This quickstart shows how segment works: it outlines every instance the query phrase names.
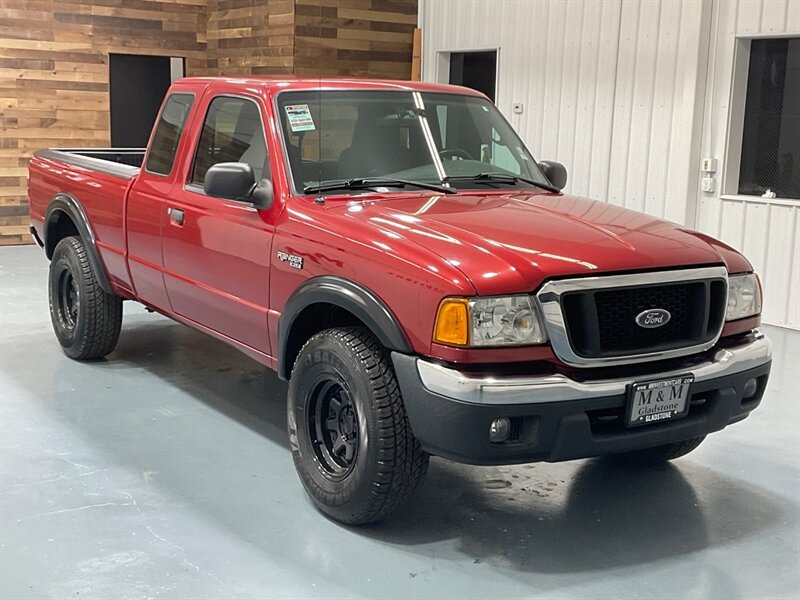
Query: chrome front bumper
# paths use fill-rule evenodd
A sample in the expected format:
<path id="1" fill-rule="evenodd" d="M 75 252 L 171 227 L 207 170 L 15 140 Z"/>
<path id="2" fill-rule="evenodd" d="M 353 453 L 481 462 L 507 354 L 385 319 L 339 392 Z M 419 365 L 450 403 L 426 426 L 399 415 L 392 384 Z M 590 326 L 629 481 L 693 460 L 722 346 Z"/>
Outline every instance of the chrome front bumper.
<path id="1" fill-rule="evenodd" d="M 622 378 L 579 382 L 561 374 L 533 377 L 476 377 L 417 358 L 417 370 L 422 384 L 427 391 L 461 402 L 484 405 L 533 404 L 598 398 L 624 394 L 632 378 Z M 739 346 L 718 350 L 710 360 L 689 367 L 650 374 L 640 379 L 653 379 L 691 372 L 698 383 L 734 374 L 764 365 L 771 360 L 772 350 L 771 342 L 762 334 L 756 331 L 755 338 Z"/>

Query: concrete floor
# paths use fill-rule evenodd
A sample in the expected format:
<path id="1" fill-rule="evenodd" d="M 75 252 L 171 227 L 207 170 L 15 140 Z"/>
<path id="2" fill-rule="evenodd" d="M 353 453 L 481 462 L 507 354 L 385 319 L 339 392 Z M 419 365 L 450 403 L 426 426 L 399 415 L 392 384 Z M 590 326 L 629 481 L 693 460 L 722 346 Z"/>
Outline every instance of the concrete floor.
<path id="1" fill-rule="evenodd" d="M 800 499 L 799 388 L 800 332 L 764 327 L 775 343 L 773 378 L 761 408 L 751 418 L 709 438 L 699 450 L 669 466 L 645 472 L 628 471 L 595 461 L 498 468 L 466 467 L 435 459 L 415 502 L 388 522 L 364 528 L 346 528 L 327 520 L 312 508 L 295 476 L 285 434 L 285 385 L 272 373 L 223 344 L 128 302 L 119 348 L 103 363 L 79 364 L 64 357 L 52 334 L 46 302 L 46 260 L 36 247 L 0 249 L 1 487 L 0 598 L 435 598 L 797 598 L 800 585 L 798 533 Z"/>

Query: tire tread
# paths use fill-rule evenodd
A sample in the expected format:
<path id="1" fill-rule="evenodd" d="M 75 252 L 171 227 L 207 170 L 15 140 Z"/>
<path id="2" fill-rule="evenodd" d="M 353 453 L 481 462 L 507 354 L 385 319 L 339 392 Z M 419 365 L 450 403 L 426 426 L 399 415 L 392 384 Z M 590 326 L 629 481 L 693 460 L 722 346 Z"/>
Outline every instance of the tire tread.
<path id="1" fill-rule="evenodd" d="M 349 350 L 365 370 L 372 393 L 372 404 L 377 416 L 378 473 L 373 482 L 369 500 L 355 513 L 326 511 L 340 521 L 350 524 L 362 524 L 381 520 L 393 512 L 412 495 L 427 471 L 429 456 L 422 448 L 412 433 L 394 371 L 385 350 L 367 329 L 357 326 L 349 326 L 322 331 L 309 339 L 298 354 L 298 362 L 310 345 L 316 345 L 322 338 L 330 336 Z M 325 510 L 325 501 L 321 506 Z"/>
<path id="2" fill-rule="evenodd" d="M 81 316 L 85 321 L 84 334 L 67 353 L 72 358 L 78 360 L 91 360 L 103 358 L 115 348 L 120 335 L 122 316 L 122 299 L 102 289 L 91 265 L 83 239 L 73 236 L 68 236 L 59 241 L 54 251 L 53 260 L 62 253 L 74 255 L 79 272 L 72 274 L 76 279 L 80 278 L 84 297 L 82 303 L 85 311 Z"/>

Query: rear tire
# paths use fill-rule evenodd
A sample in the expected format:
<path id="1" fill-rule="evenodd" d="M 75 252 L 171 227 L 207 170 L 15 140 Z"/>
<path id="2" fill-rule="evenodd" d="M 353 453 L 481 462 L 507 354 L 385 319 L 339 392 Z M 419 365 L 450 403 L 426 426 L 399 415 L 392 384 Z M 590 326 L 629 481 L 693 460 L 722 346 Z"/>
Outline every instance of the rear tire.
<path id="1" fill-rule="evenodd" d="M 55 334 L 66 355 L 77 360 L 101 359 L 114 350 L 119 337 L 122 318 L 122 299 L 103 290 L 91 265 L 84 242 L 80 237 L 68 236 L 59 241 L 54 250 L 49 271 L 49 302 L 51 319 Z"/>
<path id="2" fill-rule="evenodd" d="M 664 463 L 683 456 L 689 453 L 698 447 L 704 440 L 706 435 L 686 440 L 631 452 L 610 455 L 608 458 L 613 462 L 623 465 L 630 466 L 652 466 Z"/>
<path id="3" fill-rule="evenodd" d="M 411 431 L 393 369 L 383 348 L 367 330 L 361 327 L 345 327 L 326 330 L 312 337 L 301 350 L 293 369 L 289 387 L 287 416 L 290 440 L 295 467 L 307 492 L 319 510 L 341 523 L 362 524 L 384 519 L 411 496 L 427 470 L 428 458 Z"/>

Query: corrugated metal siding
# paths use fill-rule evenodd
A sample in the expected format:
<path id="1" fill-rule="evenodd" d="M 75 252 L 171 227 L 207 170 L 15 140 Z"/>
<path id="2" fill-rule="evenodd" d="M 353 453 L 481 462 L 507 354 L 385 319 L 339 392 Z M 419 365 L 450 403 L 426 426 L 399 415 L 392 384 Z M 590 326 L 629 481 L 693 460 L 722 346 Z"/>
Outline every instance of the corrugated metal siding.
<path id="1" fill-rule="evenodd" d="M 700 156 L 716 156 L 721 164 L 726 141 L 734 36 L 794 32 L 800 19 L 800 3 L 796 0 L 560 0 L 420 0 L 420 23 L 423 28 L 423 79 L 447 81 L 447 73 L 440 73 L 439 52 L 499 48 L 497 103 L 537 157 L 562 161 L 571 172 L 567 191 L 643 211 L 705 230 L 745 252 L 762 275 L 766 292 L 764 319 L 772 323 L 800 326 L 800 242 L 798 206 L 723 200 L 699 192 Z M 706 86 L 709 47 L 717 52 L 714 72 Z M 511 114 L 514 101 L 526 104 L 523 115 Z M 713 107 L 707 103 L 713 89 Z"/>
<path id="2" fill-rule="evenodd" d="M 692 155 L 692 133 L 695 118 L 698 56 L 700 49 L 703 3 L 695 0 L 594 0 L 548 1 L 428 0 L 422 3 L 423 43 L 423 78 L 444 81 L 448 73 L 437 73 L 437 52 L 499 47 L 498 104 L 537 157 L 559 160 L 568 166 L 570 173 L 569 191 L 684 222 L 695 207 L 686 200 L 695 187 L 686 177 Z M 523 115 L 511 114 L 513 102 L 525 103 Z"/>
<path id="3" fill-rule="evenodd" d="M 685 1 L 641 2 L 634 0 L 623 4 L 617 84 L 610 179 L 607 199 L 611 202 L 683 223 L 687 223 L 687 215 L 694 212 L 695 178 L 690 177 L 699 155 L 699 148 L 692 132 L 700 116 L 697 103 L 698 75 L 702 28 L 707 19 L 703 12 L 703 4 L 693 0 Z"/>
<path id="4" fill-rule="evenodd" d="M 697 216 L 697 227 L 721 239 L 746 254 L 761 277 L 765 292 L 764 321 L 800 328 L 800 201 L 735 198 L 698 192 L 700 199 Z M 718 158 L 717 184 L 724 181 L 726 165 L 724 161 L 729 133 L 728 128 L 736 38 L 783 34 L 800 35 L 800 3 L 796 0 L 732 0 L 716 3 L 713 30 L 715 42 L 711 48 L 710 62 L 714 67 L 708 82 L 703 133 L 703 154 Z"/>
<path id="5" fill-rule="evenodd" d="M 529 2 L 511 1 L 489 2 L 482 0 L 428 0 L 420 4 L 423 11 L 423 78 L 431 80 L 447 81 L 447 73 L 436 73 L 438 51 L 499 48 L 497 102 L 500 109 L 520 133 L 536 157 L 559 160 L 569 166 L 570 173 L 569 189 L 575 193 L 604 197 L 607 191 L 611 141 L 612 114 L 614 109 L 614 84 L 619 36 L 620 1 Z M 524 114 L 512 114 L 512 103 L 524 102 Z"/>

